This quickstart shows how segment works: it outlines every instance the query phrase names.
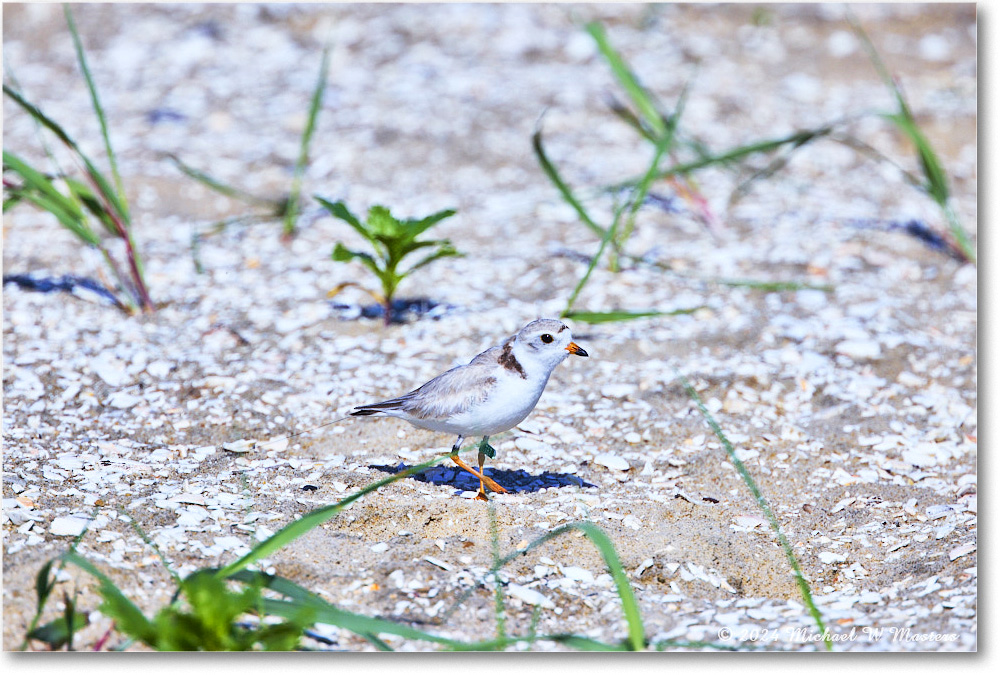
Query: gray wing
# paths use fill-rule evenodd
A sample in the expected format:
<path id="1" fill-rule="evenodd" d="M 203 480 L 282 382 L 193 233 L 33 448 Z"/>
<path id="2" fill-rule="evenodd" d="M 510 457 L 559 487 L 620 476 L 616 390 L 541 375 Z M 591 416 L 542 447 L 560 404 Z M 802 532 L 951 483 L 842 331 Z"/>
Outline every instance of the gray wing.
<path id="1" fill-rule="evenodd" d="M 486 399 L 497 383 L 494 368 L 497 356 L 491 352 L 499 352 L 501 348 L 495 347 L 479 355 L 468 364 L 454 368 L 431 380 L 417 389 L 396 398 L 355 408 L 350 415 L 363 416 L 400 411 L 419 419 L 445 419 L 461 412 Z"/>

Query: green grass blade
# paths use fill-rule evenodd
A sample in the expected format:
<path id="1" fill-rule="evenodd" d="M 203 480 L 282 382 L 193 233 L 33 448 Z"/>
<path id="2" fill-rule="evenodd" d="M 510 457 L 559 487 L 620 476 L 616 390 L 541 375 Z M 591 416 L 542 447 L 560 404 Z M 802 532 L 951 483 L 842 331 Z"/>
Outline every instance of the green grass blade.
<path id="1" fill-rule="evenodd" d="M 771 153 L 787 145 L 798 147 L 833 133 L 836 125 L 829 125 L 818 128 L 798 131 L 783 137 L 755 142 L 744 146 L 739 146 L 717 154 L 706 155 L 690 162 L 676 164 L 656 173 L 655 179 L 659 179 L 688 174 L 707 167 L 728 165 L 755 154 Z M 637 185 L 641 179 L 632 179 L 615 185 L 609 186 L 608 190 L 615 192 L 625 188 L 631 188 Z"/>
<path id="2" fill-rule="evenodd" d="M 277 210 L 279 205 L 278 201 L 259 197 L 225 183 L 185 163 L 179 157 L 169 152 L 165 157 L 171 161 L 181 172 L 212 190 L 227 197 L 255 205 Z"/>
<path id="3" fill-rule="evenodd" d="M 86 81 L 91 98 L 92 105 L 99 122 L 108 160 L 115 183 L 116 190 L 120 203 L 120 213 L 126 221 L 130 220 L 126 196 L 121 178 L 118 169 L 116 158 L 111 144 L 109 131 L 104 110 L 99 98 L 98 94 L 70 8 L 69 4 L 63 4 L 64 13 L 73 41 L 79 65 Z"/>
<path id="4" fill-rule="evenodd" d="M 321 109 L 323 96 L 326 88 L 329 69 L 330 48 L 328 44 L 323 51 L 320 70 L 316 85 L 311 100 L 306 125 L 301 138 L 298 158 L 296 163 L 286 211 L 284 219 L 284 235 L 289 236 L 295 232 L 296 222 L 300 209 L 299 199 L 301 192 L 302 181 L 308 161 L 311 142 L 314 134 L 319 113 Z"/>
<path id="5" fill-rule="evenodd" d="M 770 292 L 793 291 L 806 289 L 817 290 L 830 293 L 835 290 L 832 285 L 824 284 L 813 284 L 805 282 L 785 281 L 764 281 L 741 279 L 718 279 L 713 281 L 719 284 L 731 287 L 746 287 Z"/>
<path id="6" fill-rule="evenodd" d="M 608 96 L 606 103 L 613 114 L 617 116 L 625 123 L 647 140 L 654 143 L 656 142 L 656 137 L 629 108 L 620 102 L 613 96 Z"/>
<path id="7" fill-rule="evenodd" d="M 2 206 L 2 212 L 6 213 L 24 199 L 24 195 L 19 192 L 9 192 L 4 195 Z"/>
<path id="8" fill-rule="evenodd" d="M 640 181 L 632 200 L 621 241 L 617 245 L 622 249 L 633 231 L 638 211 L 644 202 L 653 182 L 656 178 L 659 164 L 663 156 L 672 145 L 675 131 L 684 107 L 688 88 L 686 86 L 680 98 L 672 123 L 668 126 L 663 134 L 658 137 L 655 148 L 654 156 L 646 173 Z"/>
<path id="9" fill-rule="evenodd" d="M 392 652 L 394 651 L 386 642 L 382 640 L 377 636 L 373 634 L 366 634 L 362 636 L 374 645 L 379 651 L 384 652 Z"/>
<path id="10" fill-rule="evenodd" d="M 540 121 L 532 137 L 533 148 L 537 158 L 545 174 L 556 187 L 564 199 L 577 213 L 583 223 L 598 236 L 603 237 L 607 234 L 606 230 L 595 222 L 561 177 L 558 171 L 548 158 L 543 147 L 541 126 Z"/>
<path id="11" fill-rule="evenodd" d="M 124 595 L 113 582 L 89 561 L 74 551 L 64 554 L 63 559 L 67 562 L 75 565 L 92 576 L 98 581 L 100 594 L 104 602 L 102 611 L 106 615 L 112 617 L 123 631 L 148 645 L 155 644 L 157 639 L 154 624 L 143 614 L 141 610 Z"/>
<path id="12" fill-rule="evenodd" d="M 593 312 L 584 310 L 565 312 L 561 317 L 585 323 L 595 324 L 626 321 L 651 317 L 685 315 L 692 314 L 705 306 L 691 307 L 667 311 L 625 311 Z"/>
<path id="13" fill-rule="evenodd" d="M 94 182 L 97 189 L 115 211 L 127 224 L 128 220 L 128 213 L 120 201 L 117 194 L 91 160 L 82 151 L 77 144 L 65 131 L 60 125 L 46 115 L 37 107 L 7 85 L 3 84 L 3 93 L 16 103 L 38 122 L 50 131 L 74 153 L 84 165 L 88 177 Z"/>
<path id="14" fill-rule="evenodd" d="M 228 578 L 247 584 L 258 583 L 288 599 L 283 600 L 275 599 L 264 599 L 262 608 L 265 613 L 292 619 L 305 609 L 313 612 L 314 622 L 326 623 L 345 629 L 369 639 L 380 634 L 389 634 L 411 639 L 425 641 L 450 646 L 461 645 L 460 641 L 442 637 L 387 620 L 370 617 L 341 609 L 301 586 L 290 580 L 282 577 L 245 569 L 230 574 Z"/>
<path id="15" fill-rule="evenodd" d="M 628 626 L 628 648 L 635 651 L 643 650 L 646 642 L 641 615 L 632 589 L 613 544 L 601 528 L 589 521 L 579 521 L 558 527 L 529 543 L 527 547 L 513 552 L 495 562 L 492 568 L 494 572 L 513 560 L 555 538 L 574 530 L 580 531 L 587 536 L 603 558 L 615 584 L 622 606 L 624 616 Z"/>
<path id="16" fill-rule="evenodd" d="M 577 284 L 567 301 L 567 304 L 560 317 L 566 317 L 571 311 L 580 293 L 589 280 L 592 274 L 603 254 L 608 244 L 616 235 L 621 216 L 627 203 L 620 206 L 617 210 L 612 225 L 604 233 L 597 251 L 591 260 L 586 271 Z"/>
<path id="17" fill-rule="evenodd" d="M 34 629 L 28 633 L 28 638 L 46 643 L 51 650 L 56 650 L 63 646 L 71 643 L 72 635 L 78 629 L 86 626 L 89 622 L 89 615 L 74 610 L 71 617 L 66 615 Z"/>
<path id="18" fill-rule="evenodd" d="M 805 604 L 824 639 L 827 650 L 832 650 L 832 643 L 821 614 L 813 600 L 811 590 L 792 548 L 767 500 L 760 491 L 749 471 L 736 454 L 732 445 L 717 422 L 705 406 L 700 397 L 688 380 L 675 369 L 675 374 L 691 399 L 695 403 L 702 415 L 724 447 L 731 462 L 748 488 L 767 519 L 779 542 L 791 567 Z"/>
<path id="19" fill-rule="evenodd" d="M 36 576 L 36 598 L 38 602 L 35 614 L 29 624 L 27 632 L 19 648 L 22 651 L 26 649 L 28 642 L 28 634 L 37 626 L 42 614 L 55 586 L 55 579 L 50 576 L 52 566 L 58 559 L 60 571 L 64 569 L 67 562 L 65 556 L 76 552 L 78 546 L 89 531 L 90 521 L 84 529 L 74 538 L 66 553 L 50 560 L 45 563 Z M 96 516 L 98 510 L 96 506 L 91 517 Z"/>
<path id="20" fill-rule="evenodd" d="M 56 135 L 59 140 L 72 149 L 78 151 L 77 145 L 59 125 L 49 118 L 36 106 L 28 101 L 16 91 L 7 85 L 3 83 L 3 92 L 29 114 L 33 118 L 46 128 Z"/>
<path id="21" fill-rule="evenodd" d="M 959 220 L 957 215 L 948 203 L 942 206 L 951 231 L 956 241 L 958 247 L 966 258 L 972 263 L 976 265 L 977 259 L 976 248 Z"/>
<path id="22" fill-rule="evenodd" d="M 897 126 L 900 130 L 915 146 L 926 180 L 924 187 L 925 191 L 941 206 L 945 205 L 950 195 L 946 175 L 937 156 L 926 137 L 913 119 L 903 113 L 884 116 Z"/>
<path id="23" fill-rule="evenodd" d="M 629 216 L 630 223 L 634 223 L 634 219 L 638 209 L 644 200 L 653 181 L 656 177 L 656 173 L 659 162 L 667 148 L 672 142 L 674 126 L 672 125 L 667 133 L 661 136 L 657 144 L 653 159 L 648 170 L 640 182 L 634 198 L 631 203 Z M 574 289 L 561 316 L 565 318 L 571 311 L 580 293 L 592 274 L 609 242 L 613 240 L 616 236 L 624 208 L 630 204 L 627 202 L 620 207 L 616 211 L 612 225 L 604 234 L 597 252 L 593 258 L 587 270 Z M 541 132 L 536 131 L 536 136 Z"/>
<path id="24" fill-rule="evenodd" d="M 959 250 L 966 259 L 975 265 L 977 258 L 975 247 L 949 204 L 949 191 L 946 174 L 937 155 L 915 120 L 904 94 L 886 66 L 874 44 L 855 15 L 848 6 L 846 17 L 856 35 L 860 40 L 879 76 L 895 98 L 900 112 L 893 115 L 886 115 L 915 146 L 926 182 L 922 187 L 943 211 Z"/>
<path id="25" fill-rule="evenodd" d="M 325 506 L 310 512 L 286 526 L 270 537 L 253 548 L 249 553 L 218 571 L 218 576 L 227 577 L 282 548 L 309 531 L 334 517 L 353 502 L 372 492 L 392 483 L 420 472 L 446 459 L 449 455 L 445 454 L 409 468 L 372 484 L 336 503 Z"/>
<path id="26" fill-rule="evenodd" d="M 893 94 L 897 101 L 900 110 L 906 117 L 911 117 L 908 105 L 902 93 L 881 57 L 874 44 L 848 5 L 846 9 L 845 17 L 867 53 L 876 71 L 886 86 Z"/>
<path id="27" fill-rule="evenodd" d="M 3 169 L 13 171 L 23 179 L 25 184 L 23 189 L 36 191 L 54 201 L 65 211 L 79 218 L 83 218 L 83 213 L 72 200 L 64 196 L 55 186 L 52 180 L 47 176 L 33 167 L 21 157 L 5 149 L 2 153 Z"/>
<path id="28" fill-rule="evenodd" d="M 263 609 L 267 614 L 293 619 L 305 606 L 314 611 L 315 622 L 329 624 L 345 629 L 362 636 L 383 634 L 394 635 L 408 639 L 419 640 L 450 646 L 461 646 L 461 642 L 422 631 L 403 624 L 351 612 L 337 608 L 324 601 L 309 603 L 264 598 L 262 605 Z"/>
<path id="29" fill-rule="evenodd" d="M 85 215 L 77 203 L 62 194 L 48 177 L 36 170 L 14 153 L 3 150 L 3 166 L 13 171 L 21 177 L 25 184 L 19 192 L 20 197 L 30 202 L 39 208 L 52 214 L 63 226 L 89 245 L 100 247 L 101 241 L 99 237 L 89 226 Z"/>
<path id="30" fill-rule="evenodd" d="M 612 47 L 602 25 L 597 22 L 587 24 L 586 29 L 594 39 L 600 51 L 620 84 L 651 128 L 657 138 L 661 137 L 667 132 L 667 126 L 650 94 L 640 83 L 619 53 Z"/>
<path id="31" fill-rule="evenodd" d="M 63 180 L 72 196 L 76 200 L 94 217 L 104 226 L 106 231 L 113 236 L 120 236 L 114 220 L 108 212 L 105 206 L 95 194 L 89 185 L 68 176 L 63 176 Z"/>

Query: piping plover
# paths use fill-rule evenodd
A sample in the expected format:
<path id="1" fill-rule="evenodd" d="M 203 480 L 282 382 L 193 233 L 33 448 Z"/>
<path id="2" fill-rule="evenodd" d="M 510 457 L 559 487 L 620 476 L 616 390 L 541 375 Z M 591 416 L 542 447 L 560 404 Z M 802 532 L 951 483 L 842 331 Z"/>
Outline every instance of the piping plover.
<path id="1" fill-rule="evenodd" d="M 570 354 L 587 357 L 588 353 L 573 342 L 569 328 L 557 319 L 538 319 L 528 324 L 515 335 L 476 356 L 470 363 L 451 369 L 410 392 L 393 399 L 354 408 L 350 416 L 384 415 L 400 418 L 419 428 L 458 435 L 452 448 L 451 459 L 462 468 L 481 479 L 477 499 L 486 500 L 484 484 L 493 491 L 503 493 L 508 491 L 482 473 L 486 455 L 495 456 L 488 442 L 489 437 L 512 428 L 524 420 L 537 404 L 553 369 Z M 477 472 L 460 459 L 457 454 L 465 437 L 481 436 Z"/>

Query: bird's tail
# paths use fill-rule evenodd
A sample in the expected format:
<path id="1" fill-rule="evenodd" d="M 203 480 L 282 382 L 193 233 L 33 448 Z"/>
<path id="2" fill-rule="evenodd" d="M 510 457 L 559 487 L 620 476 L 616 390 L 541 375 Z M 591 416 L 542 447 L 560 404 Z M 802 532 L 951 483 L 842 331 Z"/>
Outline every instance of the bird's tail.
<path id="1" fill-rule="evenodd" d="M 351 416 L 369 416 L 378 414 L 382 412 L 382 410 L 366 407 L 358 407 L 353 410 L 348 414 Z"/>

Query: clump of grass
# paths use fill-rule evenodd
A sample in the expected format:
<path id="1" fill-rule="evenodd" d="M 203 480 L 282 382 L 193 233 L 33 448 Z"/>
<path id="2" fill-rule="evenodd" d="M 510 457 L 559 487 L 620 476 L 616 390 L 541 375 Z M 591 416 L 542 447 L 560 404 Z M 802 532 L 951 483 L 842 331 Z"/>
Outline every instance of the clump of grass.
<path id="1" fill-rule="evenodd" d="M 541 641 L 555 642 L 574 649 L 606 651 L 661 649 L 671 646 L 732 649 L 721 645 L 675 641 L 647 645 L 642 618 L 628 579 L 612 541 L 602 529 L 590 521 L 570 523 L 554 529 L 521 548 L 501 557 L 494 515 L 492 528 L 494 605 L 498 623 L 495 639 L 467 642 L 421 630 L 410 625 L 340 609 L 289 579 L 251 569 L 270 555 L 333 518 L 357 500 L 392 483 L 418 473 L 450 457 L 449 452 L 372 483 L 340 501 L 305 514 L 255 546 L 245 555 L 221 568 L 201 568 L 181 580 L 157 550 L 177 586 L 173 599 L 150 620 L 102 571 L 75 550 L 84 533 L 75 540 L 69 551 L 45 564 L 37 577 L 38 609 L 30 627 L 30 638 L 46 642 L 51 648 L 72 645 L 74 631 L 85 625 L 85 616 L 75 604 L 68 603 L 62 617 L 40 628 L 36 627 L 55 586 L 51 571 L 57 560 L 61 568 L 70 563 L 96 580 L 101 612 L 115 621 L 114 629 L 128 639 L 122 649 L 135 640 L 155 650 L 231 650 L 256 649 L 285 650 L 301 648 L 303 635 L 310 635 L 309 627 L 316 623 L 332 625 L 355 634 L 381 650 L 392 650 L 382 635 L 431 643 L 448 650 L 465 651 L 501 650 L 513 645 L 531 645 Z M 540 615 L 536 608 L 527 635 L 511 635 L 506 629 L 503 584 L 498 573 L 504 566 L 553 540 L 574 532 L 582 532 L 600 553 L 613 580 L 621 602 L 627 633 L 619 643 L 607 643 L 574 633 L 538 634 L 535 629 Z"/>
<path id="2" fill-rule="evenodd" d="M 119 285 L 118 304 L 128 311 L 152 312 L 155 308 L 146 285 L 142 260 L 133 235 L 129 208 L 111 141 L 106 117 L 68 4 L 63 10 L 73 40 L 78 63 L 90 92 L 91 102 L 100 126 L 107 160 L 110 167 L 110 180 L 82 150 L 79 145 L 63 128 L 20 92 L 7 84 L 2 85 L 4 94 L 32 117 L 40 129 L 53 135 L 68 150 L 82 172 L 84 179 L 80 180 L 60 170 L 54 157 L 42 141 L 49 159 L 55 170 L 50 172 L 34 166 L 17 153 L 5 148 L 3 154 L 4 212 L 23 201 L 51 214 L 84 244 L 98 249 Z M 125 272 L 99 232 L 99 226 L 107 236 L 120 240 L 125 250 Z"/>
<path id="3" fill-rule="evenodd" d="M 681 136 L 679 127 L 690 82 L 683 90 L 673 111 L 666 113 L 658 100 L 641 82 L 622 55 L 613 47 L 600 23 L 585 26 L 629 103 L 624 103 L 611 96 L 608 105 L 614 114 L 654 147 L 654 160 L 645 174 L 607 187 L 604 191 L 616 200 L 622 194 L 631 195 L 625 204 L 616 204 L 610 224 L 599 224 L 545 154 L 539 129 L 532 137 L 536 156 L 545 174 L 588 229 L 602 239 L 597 254 L 569 298 L 562 316 L 587 321 L 617 321 L 663 315 L 655 310 L 619 310 L 604 312 L 574 309 L 574 304 L 602 255 L 608 250 L 609 269 L 619 271 L 621 259 L 643 260 L 626 254 L 626 245 L 634 230 L 635 213 L 645 202 L 652 183 L 659 180 L 671 182 L 676 192 L 691 204 L 691 211 L 713 233 L 716 221 L 693 176 L 706 168 L 736 168 L 755 156 L 778 155 L 764 167 L 753 171 L 733 191 L 730 201 L 745 193 L 754 182 L 771 177 L 786 166 L 792 153 L 824 138 L 841 143 L 880 161 L 896 163 L 843 131 L 850 122 L 873 113 L 867 111 L 779 137 L 758 140 L 721 151 L 712 151 L 701 141 Z M 910 183 L 919 187 L 940 206 L 949 224 L 951 252 L 964 260 L 975 262 L 975 249 L 951 206 L 946 172 L 915 119 L 899 87 L 889 74 L 868 37 L 849 13 L 852 24 L 864 43 L 874 65 L 897 101 L 898 109 L 895 113 L 875 113 L 892 121 L 915 146 L 923 173 L 923 179 L 899 168 Z M 831 287 L 794 282 L 707 280 L 723 284 L 782 289 L 817 288 L 828 291 Z M 622 220 L 623 208 L 628 211 L 628 219 Z"/>
<path id="4" fill-rule="evenodd" d="M 378 205 L 370 207 L 365 223 L 353 214 L 341 200 L 334 203 L 317 195 L 316 198 L 331 215 L 347 223 L 370 244 L 373 253 L 348 249 L 341 243 L 337 243 L 332 254 L 333 260 L 340 262 L 359 261 L 378 279 L 382 293 L 366 289 L 383 307 L 386 326 L 393 320 L 392 304 L 398 286 L 404 279 L 420 269 L 441 258 L 461 256 L 449 240 L 437 240 L 417 239 L 425 232 L 457 212 L 452 209 L 443 210 L 421 219 L 409 219 L 401 220 L 393 216 L 388 208 Z M 399 268 L 406 257 L 415 252 L 424 248 L 431 251 L 405 269 Z M 339 292 L 342 286 L 330 293 Z"/>
<path id="5" fill-rule="evenodd" d="M 655 180 L 674 180 L 675 189 L 693 205 L 693 210 L 710 230 L 716 222 L 692 175 L 697 171 L 712 166 L 727 166 L 753 155 L 773 152 L 784 147 L 798 148 L 830 133 L 833 127 L 802 131 L 785 137 L 759 141 L 712 156 L 698 141 L 686 141 L 683 145 L 697 153 L 697 160 L 682 162 L 677 157 L 682 145 L 679 140 L 679 129 L 690 85 L 684 87 L 672 112 L 665 113 L 656 98 L 640 81 L 623 57 L 611 44 L 600 23 L 590 23 L 586 27 L 632 107 L 611 98 L 611 111 L 653 145 L 653 158 L 642 177 L 608 187 L 607 192 L 613 196 L 626 195 L 624 202 L 615 205 L 611 221 L 606 225 L 599 224 L 565 180 L 545 152 L 540 127 L 535 129 L 533 147 L 541 168 L 563 198 L 575 211 L 583 224 L 601 239 L 597 252 L 568 299 L 561 317 L 592 323 L 619 321 L 691 313 L 698 308 L 663 311 L 649 309 L 600 311 L 575 309 L 575 303 L 605 252 L 609 250 L 609 269 L 619 271 L 621 258 L 628 258 L 625 248 L 634 230 L 638 211 L 645 203 Z M 663 166 L 666 157 L 671 159 L 671 165 Z M 786 284 L 795 282 L 760 282 Z"/>

